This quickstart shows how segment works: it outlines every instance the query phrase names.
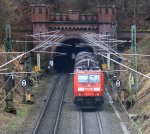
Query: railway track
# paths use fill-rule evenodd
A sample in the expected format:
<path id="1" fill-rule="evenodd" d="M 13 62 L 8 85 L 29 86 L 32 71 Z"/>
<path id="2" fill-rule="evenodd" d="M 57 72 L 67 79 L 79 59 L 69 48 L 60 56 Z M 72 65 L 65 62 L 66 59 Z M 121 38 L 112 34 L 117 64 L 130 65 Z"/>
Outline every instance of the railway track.
<path id="1" fill-rule="evenodd" d="M 68 80 L 68 76 L 64 74 L 60 74 L 62 75 L 59 75 L 53 88 L 50 92 L 48 96 L 47 102 L 46 102 L 44 107 L 40 115 L 36 125 L 32 134 L 55 134 L 57 130 L 58 122 L 59 124 L 59 119 L 61 111 L 63 101 Z"/>
<path id="2" fill-rule="evenodd" d="M 102 125 L 100 114 L 99 112 L 88 112 L 80 111 L 79 116 L 80 114 L 80 134 L 104 134 L 103 130 Z"/>

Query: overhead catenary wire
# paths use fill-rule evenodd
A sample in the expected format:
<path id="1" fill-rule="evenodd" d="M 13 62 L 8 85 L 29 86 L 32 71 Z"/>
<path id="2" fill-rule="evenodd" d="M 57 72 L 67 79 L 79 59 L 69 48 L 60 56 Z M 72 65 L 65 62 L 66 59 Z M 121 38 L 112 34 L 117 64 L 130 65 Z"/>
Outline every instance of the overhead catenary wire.
<path id="1" fill-rule="evenodd" d="M 97 54 L 102 56 L 104 59 L 104 57 L 112 61 L 125 67 L 128 69 L 140 74 L 140 75 L 144 76 L 148 78 L 150 78 L 150 77 L 144 74 L 133 69 L 118 62 L 108 57 L 101 53 L 97 53 Z M 90 38 L 90 35 L 88 39 L 86 35 L 85 37 L 86 39 L 92 43 L 94 43 L 98 45 L 96 46 L 100 46 L 95 42 L 93 41 L 96 40 L 97 40 L 97 38 L 93 39 Z M 129 117 L 135 126 L 138 131 L 142 134 L 142 133 L 138 125 L 134 122 L 132 118 Z M 129 113 L 127 111 L 119 98 L 118 96 L 119 101 L 125 110 L 128 116 L 129 116 Z M 106 46 L 101 46 L 101 48 L 106 50 L 105 47 Z M 114 89 L 112 82 L 110 81 L 113 88 Z M 106 73 L 108 76 L 109 77 L 108 73 L 106 71 Z M 120 119 L 122 120 L 121 117 Z"/>
<path id="2" fill-rule="evenodd" d="M 90 43 L 93 43 L 100 47 L 103 49 L 109 52 L 112 53 L 112 51 L 116 54 L 114 54 L 115 56 L 119 57 L 119 58 L 124 59 L 128 61 L 127 59 L 123 58 L 119 53 L 113 50 L 112 50 L 112 48 L 109 50 L 110 47 L 106 44 L 101 41 L 100 36 L 98 34 L 89 34 L 89 33 L 86 33 L 87 34 L 81 35 L 82 37 L 85 38 L 86 40 L 89 41 Z M 125 65 L 120 63 L 121 63 L 113 59 L 110 58 L 101 53 L 97 53 L 98 55 L 100 55 L 118 64 L 120 64 L 121 66 L 123 66 L 132 71 L 135 72 L 145 77 L 150 78 L 150 77 L 140 72 L 139 72 Z M 99 43 L 96 43 L 95 41 L 99 41 Z M 110 51 L 111 49 L 112 51 Z M 118 56 L 119 55 L 119 56 Z"/>
<path id="3" fill-rule="evenodd" d="M 34 51 L 32 52 L 39 53 L 46 53 L 55 54 L 66 55 L 67 53 L 55 52 L 42 51 Z"/>
<path id="4" fill-rule="evenodd" d="M 0 91 L 3 90 L 3 89 L 6 85 L 8 82 L 10 78 L 10 76 L 4 84 L 3 85 L 1 89 L 0 87 Z M 21 59 L 19 60 L 18 61 L 15 67 L 11 73 L 10 74 L 12 75 L 14 71 L 18 66 Z"/>
<path id="5" fill-rule="evenodd" d="M 20 58 L 20 59 L 19 62 L 21 59 L 21 57 L 27 54 L 28 53 L 38 49 L 39 48 L 45 45 L 45 42 L 50 41 L 48 40 L 53 39 L 53 43 L 55 41 L 57 41 L 57 37 L 56 39 L 52 38 L 52 36 L 48 38 L 40 44 L 34 48 L 27 52 L 23 53 L 20 55 L 11 60 L 0 66 L 0 68 L 1 68 L 16 60 L 19 58 Z M 10 78 L 9 76 L 9 78 L 5 83 L 1 89 L 2 90 L 5 86 L 9 80 Z M 17 65 L 20 63 L 18 62 L 18 64 Z M 62 35 L 61 37 L 63 37 Z M 13 74 L 12 72 L 11 74 Z M 56 34 L 56 33 L 55 32 L 55 34 Z M 60 38 L 59 37 L 59 39 L 60 39 Z M 15 69 L 14 68 L 14 70 L 15 70 Z M 8 95 L 9 95 L 9 94 L 8 93 Z M 17 66 L 16 66 L 16 67 L 17 67 Z"/>
<path id="6" fill-rule="evenodd" d="M 21 54 L 25 52 L 23 52 L 0 52 L 0 54 Z"/>
<path id="7" fill-rule="evenodd" d="M 120 58 L 125 61 L 128 61 L 129 63 L 129 60 L 121 56 L 118 52 L 113 49 L 108 45 L 105 43 L 100 39 L 98 39 L 101 44 L 102 42 L 102 44 L 110 49 L 109 51 L 116 53 L 114 55 Z"/>
<path id="8" fill-rule="evenodd" d="M 10 75 L 17 74 L 24 74 L 28 73 L 29 74 L 33 74 L 37 72 L 32 71 L 34 72 L 13 72 L 1 73 L 0 74 L 12 74 Z"/>
<path id="9" fill-rule="evenodd" d="M 107 44 L 103 42 L 102 41 L 99 35 L 98 37 L 98 34 L 88 33 L 84 33 L 86 34 L 82 34 L 81 37 L 87 40 L 88 42 L 92 43 L 94 43 L 90 46 L 94 46 L 93 44 L 96 44 L 94 45 L 101 48 L 106 51 L 111 53 L 112 52 L 116 53 L 114 54 L 115 56 L 120 58 L 121 59 L 127 61 L 128 62 L 130 61 L 118 54 L 120 53 L 117 52 L 113 49 Z"/>
<path id="10" fill-rule="evenodd" d="M 48 37 L 44 40 L 37 46 L 34 48 L 35 50 L 39 48 L 40 46 L 44 46 L 46 42 L 47 44 L 48 42 L 53 40 L 51 39 L 55 39 L 57 37 L 55 35 L 59 33 L 59 31 L 56 31 L 54 34 Z M 37 37 L 35 36 L 37 34 L 35 34 L 33 35 L 26 35 L 28 36 Z M 41 41 L 41 39 L 39 38 L 34 38 L 36 39 Z M 52 33 L 50 32 L 45 32 L 48 33 Z M 42 34 L 44 33 L 39 33 Z M 53 30 L 52 32 L 54 32 Z M 55 42 L 53 42 L 53 43 L 54 43 Z"/>
<path id="11" fill-rule="evenodd" d="M 140 133 L 141 134 L 142 134 L 140 127 L 136 124 L 136 123 L 129 115 L 129 113 L 121 101 L 118 95 L 117 97 L 121 105 L 125 111 L 127 115 L 136 128 Z M 107 72 L 107 75 L 110 81 L 111 85 L 113 87 L 113 91 L 115 92 L 116 95 L 116 91 L 114 89 L 113 83 L 112 83 L 108 74 Z M 123 122 L 122 118 L 121 121 Z M 109 98 L 107 97 L 106 97 L 107 99 Z"/>
<path id="12" fill-rule="evenodd" d="M 124 40 L 126 41 L 120 40 L 113 40 L 105 38 L 106 39 L 108 40 L 104 40 L 100 39 L 104 42 L 111 43 L 116 43 L 114 42 L 118 43 L 116 42 L 121 43 L 125 43 L 130 41 L 128 41 Z M 98 42 L 97 40 L 96 42 Z"/>
<path id="13" fill-rule="evenodd" d="M 22 54 L 7 62 L 0 66 L 0 68 L 2 68 L 12 62 L 20 58 L 17 64 L 18 65 L 20 60 L 21 60 L 21 57 L 27 54 L 28 53 L 33 51 L 37 49 L 41 46 L 45 44 L 42 43 L 41 44 L 37 46 L 29 51 Z M 5 82 L 5 83 L 1 89 L 2 90 L 5 86 L 6 85 L 10 78 Z M 45 40 L 46 41 L 47 41 L 53 37 L 51 37 Z M 14 71 L 16 69 L 15 67 Z M 10 73 L 13 74 L 13 73 L 14 72 Z M 56 34 L 56 33 L 55 32 L 55 34 Z M 16 66 L 16 67 L 17 67 L 17 66 Z"/>
<path id="14" fill-rule="evenodd" d="M 19 58 L 20 58 L 26 54 L 24 53 L 20 55 L 9 61 L 0 66 L 0 68 L 1 68 L 16 60 Z"/>
<path id="15" fill-rule="evenodd" d="M 44 33 L 40 33 L 39 32 L 37 36 L 37 34 L 29 35 L 26 36 L 34 37 L 33 38 L 41 41 L 41 36 L 39 36 L 39 35 L 44 34 L 50 33 L 54 33 L 54 34 L 47 36 L 51 38 L 51 37 L 55 38 L 54 37 L 56 38 L 56 35 L 61 31 L 56 30 L 58 31 L 53 31 Z"/>
<path id="16" fill-rule="evenodd" d="M 27 109 L 27 105 L 24 105 L 25 109 L 24 111 L 27 113 L 28 112 Z M 16 94 L 16 98 L 18 99 L 19 97 L 21 100 L 21 96 L 18 94 Z M 16 101 L 14 97 L 13 99 L 14 103 L 19 102 L 21 101 Z M 0 106 L 1 104 L 1 106 L 4 105 L 3 103 L 5 100 L 2 102 L 1 102 Z M 11 115 L 8 119 L 10 120 L 11 119 Z M 18 84 L 19 86 L 19 83 Z"/>
<path id="17" fill-rule="evenodd" d="M 50 42 L 46 47 L 46 45 L 42 47 L 44 47 L 43 50 L 45 50 L 54 44 L 53 43 L 53 40 L 51 44 Z M 62 36 L 58 37 L 58 38 L 54 40 L 55 42 L 59 42 L 59 40 L 64 36 Z"/>
<path id="18" fill-rule="evenodd" d="M 106 72 L 105 72 L 110 82 L 114 92 L 116 93 L 114 94 L 117 94 L 115 90 L 113 89 L 115 89 L 110 77 L 108 74 L 107 70 Z M 113 100 L 109 100 L 107 96 L 106 96 L 106 92 L 108 94 L 106 91 L 105 95 L 108 100 L 109 102 Z M 125 122 L 121 119 L 123 118 L 119 118 L 122 123 L 123 121 L 123 123 Z M 104 57 L 102 57 L 103 63 L 104 61 Z M 112 108 L 113 106 L 110 102 L 110 105 L 112 105 Z M 129 132 L 125 133 L 128 134 L 128 133 Z"/>
<path id="19" fill-rule="evenodd" d="M 46 46 L 48 42 L 49 43 L 51 41 L 53 43 L 57 42 L 55 41 L 60 41 L 58 40 L 64 37 L 62 36 L 58 38 L 53 37 L 55 38 L 50 37 L 48 38 L 40 44 L 33 49 L 32 50 L 32 51 L 36 51 L 35 50 Z M 50 39 L 51 39 L 52 40 L 50 40 Z M 51 45 L 52 45 L 52 44 L 51 43 Z M 50 45 L 49 46 L 50 48 Z M 47 46 L 47 48 L 48 48 L 48 47 Z"/>
<path id="20" fill-rule="evenodd" d="M 38 46 L 35 47 L 35 49 L 37 49 L 41 46 L 43 46 L 47 43 L 52 39 L 55 39 L 51 37 L 53 36 L 48 37 L 46 40 L 45 40 L 41 42 Z M 40 39 L 40 41 L 41 41 L 41 40 Z"/>
<path id="21" fill-rule="evenodd" d="M 100 53 L 97 53 L 100 55 L 118 64 L 130 70 L 143 76 L 150 79 L 150 77 L 144 74 L 133 69 L 127 66 L 116 61 L 111 58 L 108 57 Z"/>
<path id="22" fill-rule="evenodd" d="M 5 66 L 19 58 L 21 59 L 22 55 L 23 57 L 24 55 L 30 53 L 28 52 L 32 52 L 33 49 L 33 51 L 38 49 L 39 48 L 43 46 L 43 48 L 45 44 L 41 44 L 39 45 L 37 46 L 39 47 L 36 47 L 31 50 L 27 52 L 23 53 L 20 55 L 7 62 L 0 66 L 0 68 L 4 67 Z M 5 97 L 1 102 L 0 105 L 4 102 L 7 97 L 14 91 L 15 87 L 17 87 L 18 86 L 20 82 L 18 82 L 18 83 L 13 89 L 12 88 L 10 92 L 8 92 L 8 93 Z M 50 39 L 52 40 L 48 40 L 51 38 L 49 38 L 45 41 L 50 42 L 51 41 L 52 42 L 57 41 L 63 37 L 62 35 L 61 37 L 54 38 L 56 37 L 52 38 Z M 9 81 L 10 77 L 9 77 L 5 83 L 3 87 L 4 88 L 8 81 Z M 12 71 L 11 74 L 9 75 L 12 75 Z M 48 45 L 47 48 L 49 47 Z M 52 36 L 53 36 L 53 35 L 52 34 Z M 43 40 L 43 42 L 44 42 L 44 41 Z M 18 61 L 18 63 L 19 63 L 19 62 Z"/>
<path id="23" fill-rule="evenodd" d="M 118 53 L 121 55 L 125 55 L 130 56 L 134 55 L 138 56 L 149 57 L 150 55 L 144 54 L 132 54 L 122 53 Z M 114 54 L 116 53 L 112 53 L 102 52 L 100 53 L 107 54 Z"/>
<path id="24" fill-rule="evenodd" d="M 142 133 L 139 126 L 135 123 L 133 119 L 130 117 L 128 112 L 123 104 L 120 99 L 118 95 L 117 97 L 119 101 L 119 102 L 125 111 L 125 112 L 129 118 L 136 128 L 140 133 L 141 134 L 142 134 Z M 108 74 L 107 70 L 106 72 L 107 76 L 109 80 L 113 90 L 115 93 L 116 94 L 117 94 L 115 90 L 114 86 L 110 77 Z M 113 101 L 108 99 L 110 99 L 110 98 L 106 96 L 108 95 L 108 91 L 107 94 L 105 93 L 106 98 L 109 100 L 107 101 Z M 123 118 L 119 118 L 123 123 L 125 122 L 121 119 Z M 104 57 L 102 57 L 102 58 L 104 62 Z M 112 106 L 114 106 L 112 104 L 110 103 Z M 115 107 L 113 107 L 113 108 L 114 108 Z"/>
<path id="25" fill-rule="evenodd" d="M 122 42 L 115 44 L 111 46 L 112 48 L 117 46 L 122 45 Z M 128 42 L 132 43 L 129 41 L 128 41 Z M 124 43 L 124 42 L 123 41 L 123 43 Z"/>
<path id="26" fill-rule="evenodd" d="M 32 36 L 30 37 L 41 35 L 45 34 L 49 34 L 54 33 L 54 34 L 60 32 L 60 30 L 53 30 L 55 31 L 44 32 L 40 33 L 36 33 L 32 35 L 26 35 L 28 36 Z"/>
<path id="27" fill-rule="evenodd" d="M 52 42 L 57 41 L 65 36 L 62 36 L 58 38 L 55 39 L 55 38 L 52 38 L 52 36 L 50 37 L 37 46 L 34 48 L 30 50 L 25 53 L 19 55 L 13 59 L 7 62 L 0 66 L 1 69 L 3 67 L 18 59 L 19 58 L 20 58 L 26 54 L 27 54 L 38 49 L 43 47 L 45 44 L 46 43 L 50 40 L 48 39 L 54 39 Z M 56 34 L 55 32 L 54 36 Z M 50 47 L 50 46 L 49 45 L 49 47 Z M 48 48 L 48 47 L 47 46 L 47 48 Z"/>
<path id="28" fill-rule="evenodd" d="M 12 60 L 11 60 L 8 62 L 0 66 L 0 68 L 1 68 L 6 65 L 19 58 L 32 51 L 33 50 L 39 49 L 38 48 L 40 45 L 37 47 L 36 47 L 33 49 L 29 51 L 18 56 Z M 18 83 L 7 95 L 6 97 L 5 95 L 5 97 L 0 104 L 2 104 L 3 100 L 4 102 L 5 100 L 15 88 L 18 84 L 19 85 L 20 82 L 18 82 Z M 5 86 L 9 80 L 11 78 L 9 78 L 5 83 L 3 87 L 2 86 L 1 91 Z M 20 60 L 19 60 L 17 65 L 18 65 Z M 10 73 L 13 74 L 13 72 Z M 15 69 L 14 68 L 14 70 L 15 70 Z M 5 74 L 6 74 L 6 73 L 5 72 Z"/>
<path id="29" fill-rule="evenodd" d="M 36 41 L 38 40 L 31 41 L 33 40 L 28 41 L 18 40 L 14 41 L 17 43 L 26 43 L 24 42 L 31 43 L 42 43 L 44 41 L 42 40 L 38 41 L 40 40 Z M 53 43 L 54 47 L 57 46 L 63 46 L 61 45 L 66 46 L 72 46 L 72 45 L 64 43 Z M 20 51 L 20 53 L 21 53 L 21 52 Z"/>
<path id="30" fill-rule="evenodd" d="M 10 94 L 11 93 L 13 92 L 20 83 L 22 81 L 19 81 L 15 86 L 15 87 L 10 90 L 12 91 L 8 91 L 10 92 L 1 100 L 0 105 L 1 105 Z"/>
<path id="31" fill-rule="evenodd" d="M 137 122 L 133 122 L 135 121 L 129 116 L 129 112 L 128 112 L 123 104 L 118 96 L 117 97 L 121 105 L 125 111 L 127 115 L 136 128 L 140 133 L 141 134 L 142 134 L 140 127 L 135 123 Z M 107 72 L 107 75 L 109 79 L 114 92 L 115 92 L 115 93 L 116 95 L 116 91 L 114 89 L 114 87 L 112 83 L 108 74 Z M 107 95 L 106 93 L 106 98 L 109 100 L 107 96 Z M 124 122 L 121 118 L 119 119 L 123 122 Z M 112 104 L 111 103 L 111 105 L 112 105 Z"/>
<path id="32" fill-rule="evenodd" d="M 125 72 L 129 70 L 111 70 L 109 71 L 100 71 L 103 72 Z"/>
<path id="33" fill-rule="evenodd" d="M 5 71 L 9 69 L 7 68 L 3 69 L 0 70 L 1 71 Z"/>

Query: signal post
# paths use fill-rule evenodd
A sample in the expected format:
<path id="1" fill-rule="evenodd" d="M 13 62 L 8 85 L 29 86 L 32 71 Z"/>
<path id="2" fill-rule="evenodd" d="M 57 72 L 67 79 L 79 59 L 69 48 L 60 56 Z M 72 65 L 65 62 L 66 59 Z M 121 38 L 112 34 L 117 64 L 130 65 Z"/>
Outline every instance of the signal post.
<path id="1" fill-rule="evenodd" d="M 30 77 L 31 74 L 29 73 L 25 73 L 24 78 L 21 83 L 23 88 L 24 93 L 23 94 L 23 103 L 31 103 L 29 104 L 33 103 L 32 99 L 33 93 L 32 95 L 32 90 L 33 82 Z M 27 52 L 28 50 L 27 39 L 27 35 L 25 35 L 25 52 L 26 54 L 25 55 L 23 58 L 23 60 L 24 68 L 25 72 L 31 72 L 32 70 L 31 59 L 31 55 L 30 53 L 26 53 Z"/>

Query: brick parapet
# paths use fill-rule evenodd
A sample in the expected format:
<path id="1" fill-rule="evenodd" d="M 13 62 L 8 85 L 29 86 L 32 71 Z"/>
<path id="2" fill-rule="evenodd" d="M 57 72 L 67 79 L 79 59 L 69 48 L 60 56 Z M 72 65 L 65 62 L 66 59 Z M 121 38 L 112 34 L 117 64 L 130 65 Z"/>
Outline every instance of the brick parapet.
<path id="1" fill-rule="evenodd" d="M 52 30 L 60 30 L 66 33 L 69 31 L 69 33 L 74 33 L 78 34 L 81 32 L 86 32 L 106 33 L 111 33 L 112 31 L 112 24 L 116 19 L 116 10 L 115 6 L 102 6 L 98 8 L 98 10 L 97 14 L 93 14 L 95 15 L 89 13 L 85 14 L 81 13 L 78 11 L 69 10 L 68 12 L 64 13 L 55 13 L 52 6 L 48 5 L 31 5 L 31 18 L 33 25 L 33 31 L 34 33 L 39 32 L 46 32 Z"/>
<path id="2" fill-rule="evenodd" d="M 109 23 L 113 22 L 116 18 L 116 8 L 113 6 L 101 6 L 98 13 L 93 15 L 94 14 L 82 14 L 78 11 L 68 10 L 68 12 L 66 13 L 54 13 L 52 6 L 48 5 L 32 5 L 31 8 L 31 14 L 32 22 L 41 22 L 58 21 L 90 21 L 95 21 L 103 23 Z"/>

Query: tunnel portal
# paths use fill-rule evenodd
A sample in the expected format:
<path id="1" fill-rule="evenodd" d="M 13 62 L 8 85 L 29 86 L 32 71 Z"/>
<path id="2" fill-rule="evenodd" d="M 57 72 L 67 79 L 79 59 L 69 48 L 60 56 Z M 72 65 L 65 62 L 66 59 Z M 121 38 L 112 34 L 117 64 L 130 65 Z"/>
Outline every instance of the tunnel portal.
<path id="1" fill-rule="evenodd" d="M 83 43 L 87 43 L 84 40 L 76 38 L 70 38 L 72 39 L 68 39 L 62 42 L 64 44 L 62 45 L 57 47 L 55 51 L 56 52 L 66 53 L 66 55 L 60 55 L 56 53 L 55 52 L 54 59 L 54 68 L 57 72 L 62 73 L 69 73 L 73 72 L 74 68 L 75 56 L 76 54 L 82 51 L 93 52 L 93 48 L 89 47 L 91 46 L 87 46 L 84 44 L 83 46 Z"/>

